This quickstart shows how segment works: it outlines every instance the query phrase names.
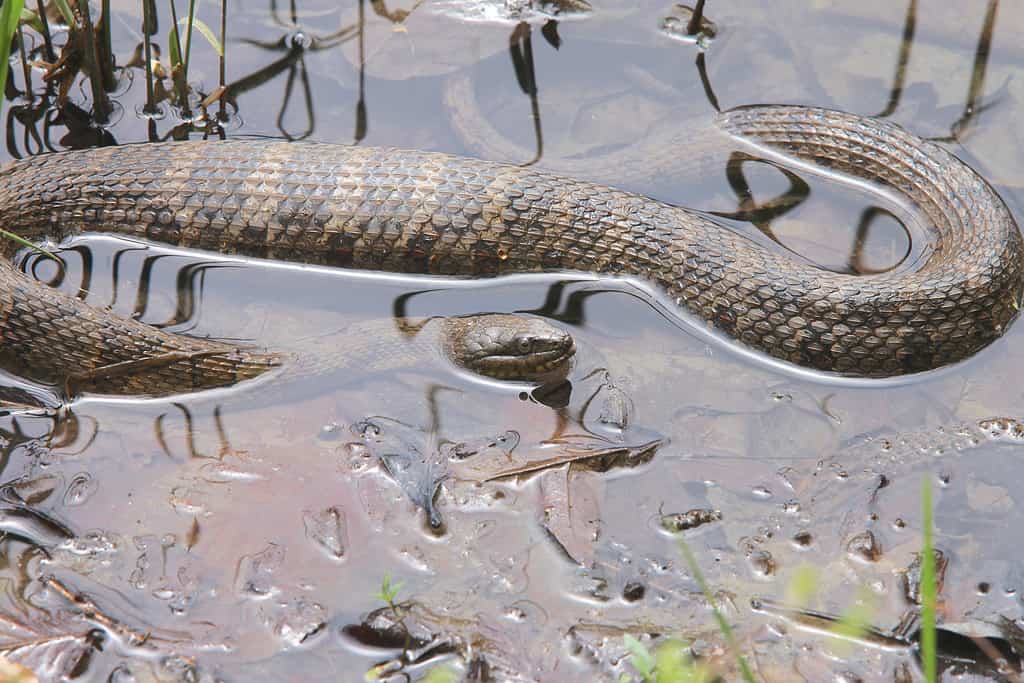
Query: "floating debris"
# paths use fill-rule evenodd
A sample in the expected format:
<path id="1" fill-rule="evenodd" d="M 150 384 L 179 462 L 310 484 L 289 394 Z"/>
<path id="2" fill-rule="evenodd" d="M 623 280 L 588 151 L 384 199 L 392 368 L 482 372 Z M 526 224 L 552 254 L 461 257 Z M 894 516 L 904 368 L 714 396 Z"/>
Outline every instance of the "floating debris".
<path id="1" fill-rule="evenodd" d="M 681 513 L 663 514 L 660 519 L 661 527 L 669 532 L 676 533 L 694 529 L 707 524 L 719 521 L 723 518 L 721 511 L 708 508 L 697 508 Z"/>
<path id="2" fill-rule="evenodd" d="M 701 14 L 697 16 L 695 8 L 680 4 L 675 4 L 667 16 L 662 19 L 659 26 L 661 32 L 672 39 L 694 44 L 702 50 L 707 49 L 713 39 L 717 36 L 718 30 L 716 25 Z M 702 8 L 704 2 L 698 2 L 697 8 Z"/>

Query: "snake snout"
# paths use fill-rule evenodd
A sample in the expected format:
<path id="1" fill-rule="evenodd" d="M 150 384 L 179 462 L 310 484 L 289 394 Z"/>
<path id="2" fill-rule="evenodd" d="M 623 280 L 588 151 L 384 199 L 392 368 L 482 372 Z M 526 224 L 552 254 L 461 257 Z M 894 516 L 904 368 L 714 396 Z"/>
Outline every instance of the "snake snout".
<path id="1" fill-rule="evenodd" d="M 447 329 L 447 348 L 449 357 L 458 365 L 475 373 L 496 379 L 519 381 L 548 381 L 553 377 L 567 374 L 576 350 L 575 342 L 569 333 L 543 320 L 507 314 L 487 314 L 448 319 Z"/>

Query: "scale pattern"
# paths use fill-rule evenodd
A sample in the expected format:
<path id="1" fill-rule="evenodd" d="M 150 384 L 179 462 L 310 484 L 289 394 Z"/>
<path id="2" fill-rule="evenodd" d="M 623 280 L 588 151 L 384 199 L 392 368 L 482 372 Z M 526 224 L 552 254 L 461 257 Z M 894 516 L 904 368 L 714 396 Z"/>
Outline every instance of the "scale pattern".
<path id="1" fill-rule="evenodd" d="M 838 112 L 801 107 L 751 107 L 725 112 L 716 122 L 724 133 L 799 160 L 877 184 L 896 194 L 920 216 L 930 242 L 917 260 L 880 275 L 856 276 L 825 271 L 794 256 L 764 248 L 699 213 L 596 184 L 519 167 L 428 152 L 265 141 L 175 142 L 52 154 L 12 163 L 0 170 L 0 224 L 31 239 L 58 239 L 85 231 L 101 231 L 216 252 L 380 271 L 480 276 L 549 271 L 582 271 L 638 277 L 660 286 L 679 305 L 744 344 L 781 359 L 814 369 L 863 376 L 888 376 L 931 369 L 966 358 L 1001 335 L 1017 314 L 1023 286 L 1020 234 L 1010 212 L 988 184 L 956 157 L 890 123 Z M 3 355 L 55 375 L 83 375 L 111 365 L 149 362 L 160 381 L 184 383 L 184 389 L 218 386 L 261 373 L 282 363 L 279 356 L 168 334 L 87 306 L 5 267 L 0 270 L 0 331 Z"/>

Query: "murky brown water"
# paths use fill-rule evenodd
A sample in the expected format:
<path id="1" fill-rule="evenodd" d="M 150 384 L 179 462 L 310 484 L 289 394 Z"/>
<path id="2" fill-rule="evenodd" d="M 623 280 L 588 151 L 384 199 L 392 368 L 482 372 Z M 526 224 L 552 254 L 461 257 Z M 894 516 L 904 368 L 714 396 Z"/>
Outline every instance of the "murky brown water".
<path id="1" fill-rule="evenodd" d="M 305 338 L 337 335 L 339 345 L 376 343 L 342 334 L 353 320 L 495 311 L 530 312 L 570 329 L 581 348 L 569 390 L 549 396 L 463 377 L 439 366 L 253 386 L 162 401 L 79 400 L 59 416 L 16 413 L 3 417 L 2 629 L 0 648 L 55 680 L 356 680 L 382 662 L 396 681 L 446 663 L 486 680 L 617 680 L 629 667 L 621 634 L 683 637 L 736 678 L 707 605 L 660 516 L 701 508 L 722 513 L 686 536 L 737 633 L 741 648 L 764 680 L 919 680 L 912 653 L 896 639 L 839 643 L 785 616 L 794 578 L 807 566 L 817 568 L 815 609 L 835 616 L 859 602 L 881 633 L 895 629 L 908 609 L 904 573 L 921 547 L 920 482 L 930 477 L 936 488 L 936 543 L 947 558 L 941 615 L 948 624 L 1004 624 L 1022 618 L 1018 499 L 1021 442 L 1013 419 L 1024 411 L 1023 325 L 967 363 L 896 382 L 848 382 L 793 371 L 711 339 L 634 284 L 576 276 L 515 278 L 483 282 L 396 278 L 235 260 L 92 237 L 66 245 L 67 274 L 28 259 L 37 275 L 100 306 L 184 333 L 285 346 Z M 231 3 L 227 69 L 238 100 L 226 133 L 430 149 L 548 166 L 642 145 L 659 129 L 703 124 L 719 109 L 762 103 L 808 104 L 886 116 L 924 137 L 938 138 L 990 180 L 1015 211 L 1024 201 L 1020 25 L 1024 14 L 1014 3 L 941 3 L 837 2 L 708 2 L 718 35 L 705 51 L 658 30 L 673 5 L 663 2 L 598 2 L 590 14 L 518 21 L 465 14 L 481 4 L 451 0 L 403 5 L 298 1 L 298 7 Z M 870 196 L 806 176 L 810 191 L 782 216 L 736 227 L 762 239 L 765 227 L 784 245 L 834 270 L 872 271 L 896 265 L 910 247 L 900 225 Z M 752 162 L 692 179 L 634 172 L 613 184 L 700 209 L 731 213 L 785 192 L 791 181 L 773 166 Z M 170 110 L 156 122 L 141 118 L 145 77 L 135 68 L 109 132 L 120 144 L 165 135 L 180 122 Z M 113 25 L 115 51 L 123 62 L 140 39 L 140 9 L 119 1 Z M 401 631 L 377 595 L 384 577 L 403 582 L 397 600 L 411 602 Z M 210 90 L 218 80 L 213 52 L 197 38 L 192 80 Z M 34 152 L 24 125 L 30 105 L 18 99 L 20 122 L 12 126 L 5 158 Z M 438 484 L 435 530 L 420 506 Z M 209 2 L 197 16 L 217 27 L 219 6 Z M 75 85 L 70 99 L 86 106 L 88 89 Z M 55 148 L 68 131 L 55 123 L 49 136 Z M 996 680 L 980 666 L 971 680 Z"/>

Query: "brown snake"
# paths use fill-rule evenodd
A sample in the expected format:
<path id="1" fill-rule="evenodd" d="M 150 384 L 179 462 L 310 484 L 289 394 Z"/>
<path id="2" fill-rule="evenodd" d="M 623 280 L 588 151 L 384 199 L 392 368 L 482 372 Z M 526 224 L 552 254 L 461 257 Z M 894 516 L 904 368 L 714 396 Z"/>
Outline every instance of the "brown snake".
<path id="1" fill-rule="evenodd" d="M 483 276 L 544 271 L 580 271 L 631 276 L 656 284 L 679 305 L 739 341 L 775 357 L 810 368 L 860 376 L 888 376 L 931 369 L 966 358 L 1001 335 L 1017 314 L 1022 288 L 1021 236 L 1009 211 L 989 185 L 956 157 L 890 123 L 838 112 L 801 107 L 772 106 L 736 109 L 720 115 L 715 124 L 731 136 L 868 182 L 899 195 L 920 216 L 931 241 L 921 257 L 883 274 L 863 276 L 835 273 L 755 243 L 697 212 L 599 185 L 524 168 L 427 152 L 262 141 L 176 142 L 50 154 L 8 164 L 0 172 L 0 225 L 31 240 L 102 231 L 217 252 L 379 271 Z M 144 387 L 177 390 L 227 385 L 260 374 L 282 362 L 279 356 L 167 333 L 83 304 L 6 266 L 0 269 L 0 347 L 7 367 L 27 368 L 44 377 L 76 379 L 78 386 L 102 393 Z M 129 370 L 145 380 L 127 380 Z"/>

